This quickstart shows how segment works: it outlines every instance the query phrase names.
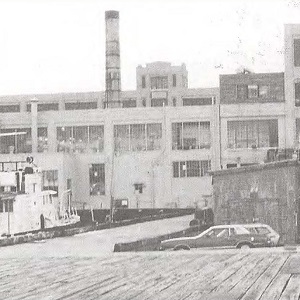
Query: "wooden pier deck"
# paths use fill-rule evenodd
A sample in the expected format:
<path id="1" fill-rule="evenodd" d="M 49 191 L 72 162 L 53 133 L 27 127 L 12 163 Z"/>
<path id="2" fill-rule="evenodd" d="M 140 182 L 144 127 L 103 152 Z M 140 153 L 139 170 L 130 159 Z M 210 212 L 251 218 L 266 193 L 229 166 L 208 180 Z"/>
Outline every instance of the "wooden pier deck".
<path id="1" fill-rule="evenodd" d="M 237 299 L 248 300 L 270 300 L 299 299 L 300 291 L 300 253 L 275 249 L 255 249 L 250 251 L 230 250 L 223 251 L 217 250 L 208 251 L 196 250 L 175 252 L 119 253 L 94 257 L 36 258 L 24 259 L 18 258 L 6 260 L 0 258 L 0 299 L 129 299 L 145 299 L 198 299 L 205 300 L 212 299 L 233 300 Z"/>

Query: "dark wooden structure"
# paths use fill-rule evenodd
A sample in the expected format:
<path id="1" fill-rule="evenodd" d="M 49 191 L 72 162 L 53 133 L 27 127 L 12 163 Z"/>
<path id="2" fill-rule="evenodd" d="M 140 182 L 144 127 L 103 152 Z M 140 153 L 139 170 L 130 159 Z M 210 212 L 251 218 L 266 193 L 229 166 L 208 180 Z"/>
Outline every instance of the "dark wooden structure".
<path id="1" fill-rule="evenodd" d="M 213 208 L 215 216 L 215 224 L 244 223 L 249 223 L 258 222 L 268 224 L 281 234 L 284 243 L 293 243 L 297 241 L 299 237 L 299 228 L 300 220 L 299 216 L 300 190 L 300 165 L 298 161 L 294 160 L 282 161 L 218 171 L 213 172 Z"/>

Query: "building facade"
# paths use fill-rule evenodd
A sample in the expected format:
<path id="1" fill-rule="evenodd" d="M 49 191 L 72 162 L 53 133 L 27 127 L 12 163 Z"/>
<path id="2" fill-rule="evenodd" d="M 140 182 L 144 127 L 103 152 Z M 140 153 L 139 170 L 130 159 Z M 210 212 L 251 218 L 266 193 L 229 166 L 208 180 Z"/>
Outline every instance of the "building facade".
<path id="1" fill-rule="evenodd" d="M 186 73 L 182 67 L 170 67 L 170 64 L 154 63 L 149 70 L 147 85 L 153 78 L 152 69 L 159 64 L 162 76 L 176 81 L 176 85 L 149 87 L 145 108 L 141 96 L 144 90 L 138 87 L 136 91 L 123 91 L 121 100 L 123 104 L 123 108 L 103 109 L 105 93 L 90 93 L 39 95 L 32 101 L 32 96 L 13 96 L 0 98 L 1 123 L 0 134 L 19 133 L 18 135 L 0 137 L 0 161 L 24 161 L 28 155 L 32 155 L 36 164 L 44 171 L 44 189 L 53 189 L 58 191 L 58 197 L 63 197 L 66 190 L 72 189 L 72 197 L 77 207 L 109 208 L 112 202 L 123 203 L 132 208 L 189 207 L 202 206 L 211 194 L 211 179 L 207 172 L 218 167 L 216 130 L 217 114 L 218 89 L 190 89 L 177 87 Z M 161 101 L 153 93 L 164 92 L 169 97 Z M 169 101 L 175 94 L 178 100 L 175 106 Z M 160 85 L 159 76 L 158 69 L 155 74 L 155 82 Z M 190 99 L 184 105 L 182 99 Z"/>
<path id="2" fill-rule="evenodd" d="M 267 161 L 282 149 L 294 149 L 299 147 L 300 113 L 300 25 L 285 25 L 285 73 L 254 74 L 245 71 L 239 74 L 220 75 L 220 88 L 206 88 L 192 89 L 188 88 L 188 73 L 185 65 L 174 66 L 167 62 L 155 62 L 136 67 L 137 90 L 120 91 L 120 102 L 114 109 L 107 109 L 107 92 L 72 93 L 40 95 L 0 96 L 0 162 L 23 161 L 29 155 L 33 156 L 37 165 L 44 170 L 44 189 L 53 189 L 58 191 L 58 197 L 63 197 L 65 191 L 71 189 L 74 203 L 77 207 L 109 208 L 115 202 L 132 208 L 155 207 L 185 207 L 204 206 L 211 197 L 212 183 L 207 171 L 254 164 L 261 164 Z M 14 133 L 14 136 L 4 134 Z"/>
<path id="3" fill-rule="evenodd" d="M 262 163 L 266 162 L 272 150 L 279 149 L 285 149 L 289 147 L 288 141 L 286 140 L 287 130 L 287 119 L 284 89 L 284 73 L 272 73 L 256 74 L 247 72 L 238 74 L 220 76 L 220 134 L 221 160 L 220 164 L 223 169 L 245 165 Z"/>

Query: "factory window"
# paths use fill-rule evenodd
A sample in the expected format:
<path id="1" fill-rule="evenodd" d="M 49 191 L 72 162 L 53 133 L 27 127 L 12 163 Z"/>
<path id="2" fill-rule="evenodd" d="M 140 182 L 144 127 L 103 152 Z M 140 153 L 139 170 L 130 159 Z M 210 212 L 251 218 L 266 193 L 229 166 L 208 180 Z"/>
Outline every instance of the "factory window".
<path id="1" fill-rule="evenodd" d="M 212 103 L 212 97 L 208 97 L 206 98 L 183 98 L 183 106 L 196 106 L 211 105 Z"/>
<path id="2" fill-rule="evenodd" d="M 236 90 L 237 99 L 239 99 L 243 100 L 247 98 L 248 94 L 248 86 L 246 85 L 237 85 Z"/>
<path id="3" fill-rule="evenodd" d="M 40 111 L 58 111 L 59 109 L 59 103 L 39 103 L 37 106 L 37 110 Z M 31 112 L 31 104 L 27 104 L 27 112 Z"/>
<path id="4" fill-rule="evenodd" d="M 0 212 L 13 212 L 13 204 L 14 200 L 12 199 L 6 199 L 8 200 L 4 200 L 0 201 L 0 208 L 1 206 Z"/>
<path id="5" fill-rule="evenodd" d="M 73 151 L 76 153 L 84 153 L 87 151 L 88 143 L 88 126 L 77 126 L 73 127 Z"/>
<path id="6" fill-rule="evenodd" d="M 234 149 L 235 148 L 249 148 L 256 149 L 254 148 L 274 147 L 278 147 L 278 120 L 250 120 L 248 121 L 229 121 L 227 125 L 228 127 L 228 148 Z"/>
<path id="7" fill-rule="evenodd" d="M 99 152 L 103 151 L 104 143 L 104 126 L 77 126 L 71 127 L 68 126 L 64 127 L 57 127 L 57 152 L 73 152 L 77 153 L 94 152 Z"/>
<path id="8" fill-rule="evenodd" d="M 159 76 L 155 77 L 151 77 L 151 89 L 168 89 L 168 77 L 166 76 Z"/>
<path id="9" fill-rule="evenodd" d="M 14 129 L 1 129 L 0 132 L 2 134 L 6 134 L 8 135 L 1 136 L 0 139 L 0 153 L 4 154 L 13 153 L 28 153 L 32 152 L 32 146 L 31 129 L 29 128 L 18 128 Z"/>
<path id="10" fill-rule="evenodd" d="M 300 105 L 300 82 L 296 82 L 294 86 L 295 92 L 295 106 L 299 107 Z"/>
<path id="11" fill-rule="evenodd" d="M 132 124 L 128 125 L 114 125 L 114 143 L 115 151 L 121 152 L 126 151 L 143 151 L 156 150 L 161 149 L 161 145 L 162 131 L 161 124 Z"/>
<path id="12" fill-rule="evenodd" d="M 173 87 L 176 87 L 177 84 L 176 79 L 176 74 L 174 74 L 173 73 L 172 78 Z"/>
<path id="13" fill-rule="evenodd" d="M 137 106 L 136 104 L 136 100 L 132 99 L 127 99 L 129 100 L 123 100 L 122 105 L 123 103 L 122 107 L 125 108 L 135 107 Z"/>
<path id="14" fill-rule="evenodd" d="M 65 103 L 65 110 L 80 110 L 93 109 L 97 109 L 97 101 L 93 101 L 89 102 L 69 102 Z"/>
<path id="15" fill-rule="evenodd" d="M 270 96 L 270 86 L 268 85 L 260 85 L 259 88 L 259 97 L 264 98 L 269 98 Z"/>
<path id="16" fill-rule="evenodd" d="M 142 88 L 146 88 L 146 77 L 144 76 L 142 76 Z"/>
<path id="17" fill-rule="evenodd" d="M 161 124 L 147 124 L 147 139 L 146 143 L 147 147 L 147 150 L 159 150 L 161 147 L 162 132 L 162 128 Z"/>
<path id="18" fill-rule="evenodd" d="M 105 195 L 105 165 L 103 164 L 91 164 L 89 168 L 90 190 L 90 195 Z"/>
<path id="19" fill-rule="evenodd" d="M 43 127 L 45 128 L 38 128 L 38 152 L 46 152 L 48 149 L 48 136 L 47 127 Z"/>
<path id="20" fill-rule="evenodd" d="M 43 171 L 43 176 L 42 180 L 43 184 L 43 190 L 52 190 L 57 192 L 57 194 L 53 195 L 56 197 L 58 196 L 58 170 L 45 170 L 47 171 Z"/>
<path id="21" fill-rule="evenodd" d="M 0 213 L 7 212 L 13 212 L 13 204 L 14 200 L 12 199 L 9 199 L 5 200 L 0 200 Z"/>
<path id="22" fill-rule="evenodd" d="M 0 113 L 7 113 L 16 112 L 20 112 L 20 105 L 0 105 Z"/>
<path id="23" fill-rule="evenodd" d="M 209 160 L 197 161 L 199 160 L 195 160 L 191 161 L 187 161 L 173 162 L 173 176 L 174 178 L 185 177 L 202 177 L 208 175 L 208 173 L 211 169 L 211 161 Z"/>
<path id="24" fill-rule="evenodd" d="M 211 143 L 210 122 L 183 122 L 178 123 L 172 123 L 172 150 L 180 150 L 203 149 L 210 149 Z"/>
<path id="25" fill-rule="evenodd" d="M 248 93 L 248 97 L 249 99 L 253 98 L 257 98 L 259 94 L 258 95 L 259 90 L 258 85 L 248 85 L 247 88 Z"/>
<path id="26" fill-rule="evenodd" d="M 300 39 L 294 39 L 294 65 L 295 67 L 299 67 L 300 65 Z"/>
<path id="27" fill-rule="evenodd" d="M 168 105 L 168 100 L 164 98 L 162 99 L 151 99 L 151 107 L 163 107 Z"/>
<path id="28" fill-rule="evenodd" d="M 142 151 L 146 150 L 146 134 L 145 130 L 146 128 L 145 124 L 133 124 L 131 125 L 130 126 L 130 138 L 131 150 L 134 151 Z"/>

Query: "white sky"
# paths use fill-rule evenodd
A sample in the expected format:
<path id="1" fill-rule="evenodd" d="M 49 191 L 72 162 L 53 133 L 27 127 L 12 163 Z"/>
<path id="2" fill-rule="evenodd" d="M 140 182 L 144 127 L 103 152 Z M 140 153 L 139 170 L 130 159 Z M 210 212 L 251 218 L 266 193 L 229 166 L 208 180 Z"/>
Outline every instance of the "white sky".
<path id="1" fill-rule="evenodd" d="M 136 65 L 156 61 L 168 61 L 174 64 L 186 63 L 189 74 L 189 87 L 209 87 L 218 86 L 219 73 L 233 73 L 241 66 L 246 66 L 256 72 L 284 72 L 283 55 L 283 23 L 300 23 L 300 0 L 264 0 L 258 1 L 244 0 L 176 0 L 171 1 L 161 0 L 76 0 L 22 0 L 0 0 L 0 95 L 15 94 L 93 91 L 104 90 L 105 60 L 105 10 L 120 10 L 120 29 L 122 90 L 135 89 L 136 83 Z"/>

